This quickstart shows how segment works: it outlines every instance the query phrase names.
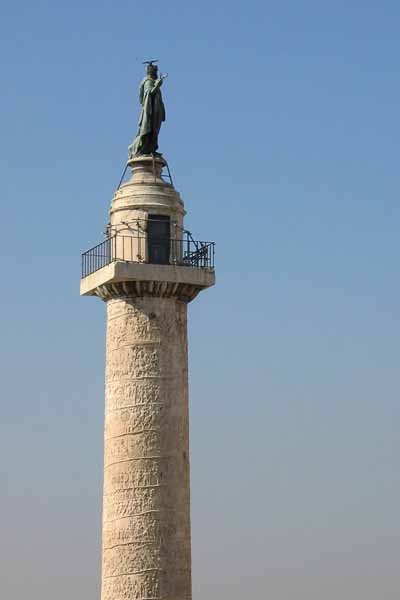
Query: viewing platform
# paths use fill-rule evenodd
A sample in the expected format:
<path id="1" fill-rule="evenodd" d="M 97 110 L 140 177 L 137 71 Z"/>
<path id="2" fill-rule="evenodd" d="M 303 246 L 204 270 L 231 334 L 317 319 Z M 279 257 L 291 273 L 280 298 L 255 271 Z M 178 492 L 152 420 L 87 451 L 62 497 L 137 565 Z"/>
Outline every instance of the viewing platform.
<path id="1" fill-rule="evenodd" d="M 94 295 L 106 299 L 125 290 L 126 294 L 137 296 L 147 295 L 168 296 L 177 296 L 186 301 L 190 301 L 203 289 L 213 286 L 215 282 L 214 262 L 215 258 L 215 242 L 195 241 L 186 230 L 182 239 L 150 236 L 151 228 L 141 230 L 137 228 L 129 235 L 115 234 L 82 254 L 82 275 L 80 291 L 81 295 Z"/>

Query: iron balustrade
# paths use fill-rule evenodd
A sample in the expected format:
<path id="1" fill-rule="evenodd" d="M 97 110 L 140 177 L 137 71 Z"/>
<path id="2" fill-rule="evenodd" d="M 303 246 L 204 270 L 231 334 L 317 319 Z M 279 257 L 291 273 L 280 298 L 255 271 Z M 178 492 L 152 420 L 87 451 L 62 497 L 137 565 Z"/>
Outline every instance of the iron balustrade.
<path id="1" fill-rule="evenodd" d="M 132 263 L 164 264 L 184 266 L 205 269 L 214 269 L 215 243 L 194 240 L 190 234 L 183 239 L 169 239 L 169 260 L 166 264 L 148 260 L 148 247 L 146 234 L 139 234 L 128 236 L 115 234 L 82 254 L 82 278 L 87 276 L 115 261 L 122 261 Z M 165 243 L 165 239 L 160 240 L 160 244 Z M 158 241 L 153 239 L 153 243 Z"/>

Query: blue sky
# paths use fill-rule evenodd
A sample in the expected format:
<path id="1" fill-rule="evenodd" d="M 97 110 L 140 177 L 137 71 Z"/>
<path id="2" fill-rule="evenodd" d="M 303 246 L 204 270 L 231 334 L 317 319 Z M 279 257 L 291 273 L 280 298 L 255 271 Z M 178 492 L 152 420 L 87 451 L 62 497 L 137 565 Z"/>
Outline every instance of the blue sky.
<path id="1" fill-rule="evenodd" d="M 392 1 L 204 2 L 9 2 L 0 1 L 1 103 L 2 264 L 1 359 L 3 400 L 0 438 L 2 494 L 0 560 L 0 592 L 7 600 L 99 598 L 99 563 L 105 306 L 99 301 L 79 298 L 80 252 L 101 241 L 110 201 L 121 174 L 138 117 L 137 89 L 145 59 L 156 57 L 169 76 L 163 91 L 168 116 L 159 140 L 187 209 L 186 225 L 197 238 L 215 240 L 218 285 L 190 305 L 191 442 L 194 598 L 242 599 L 243 595 L 278 600 L 334 600 L 339 596 L 356 600 L 397 599 L 399 545 L 399 318 L 399 104 L 400 6 Z"/>

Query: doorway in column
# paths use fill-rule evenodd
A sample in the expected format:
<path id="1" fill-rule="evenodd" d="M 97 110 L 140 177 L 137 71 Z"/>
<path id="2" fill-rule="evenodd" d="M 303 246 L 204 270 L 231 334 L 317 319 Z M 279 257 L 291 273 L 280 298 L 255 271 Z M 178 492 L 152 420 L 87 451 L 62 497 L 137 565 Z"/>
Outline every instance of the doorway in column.
<path id="1" fill-rule="evenodd" d="M 149 215 L 148 220 L 147 229 L 148 259 L 149 263 L 156 264 L 169 264 L 170 250 L 170 216 L 154 215 Z"/>

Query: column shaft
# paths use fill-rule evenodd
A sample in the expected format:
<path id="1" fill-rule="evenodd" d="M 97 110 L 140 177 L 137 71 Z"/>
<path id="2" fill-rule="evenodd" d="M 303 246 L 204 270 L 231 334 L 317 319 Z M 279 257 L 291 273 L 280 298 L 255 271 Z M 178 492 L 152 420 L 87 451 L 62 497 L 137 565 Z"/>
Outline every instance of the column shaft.
<path id="1" fill-rule="evenodd" d="M 189 466 L 188 397 L 187 320 L 187 305 L 173 298 L 144 297 L 140 298 L 117 298 L 107 302 L 107 332 L 104 469 L 103 532 L 102 600 L 191 600 L 190 513 Z"/>

